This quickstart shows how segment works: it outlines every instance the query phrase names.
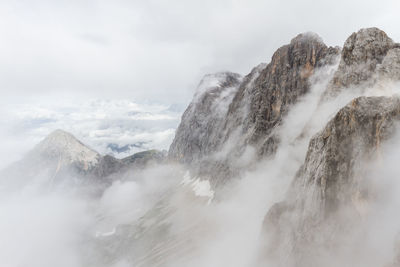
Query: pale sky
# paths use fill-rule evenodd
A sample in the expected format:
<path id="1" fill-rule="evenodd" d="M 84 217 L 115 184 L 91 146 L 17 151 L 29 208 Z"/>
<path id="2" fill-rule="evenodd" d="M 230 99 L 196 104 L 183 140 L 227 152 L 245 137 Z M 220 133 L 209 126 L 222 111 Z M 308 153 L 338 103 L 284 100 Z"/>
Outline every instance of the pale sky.
<path id="1" fill-rule="evenodd" d="M 183 0 L 107 0 L 1 0 L 0 5 L 0 88 L 3 98 L 13 98 L 17 102 L 31 95 L 37 97 L 62 94 L 72 97 L 83 94 L 87 97 L 106 98 L 132 98 L 138 101 L 151 101 L 167 103 L 186 103 L 190 100 L 196 85 L 205 73 L 228 70 L 245 74 L 260 62 L 268 62 L 273 52 L 300 32 L 311 31 L 318 33 L 328 45 L 342 45 L 348 35 L 362 27 L 376 26 L 383 29 L 395 40 L 400 41 L 400 15 L 400 0 L 358 0 L 354 1 L 344 0 L 329 1 L 321 0 L 203 0 L 199 1 Z"/>

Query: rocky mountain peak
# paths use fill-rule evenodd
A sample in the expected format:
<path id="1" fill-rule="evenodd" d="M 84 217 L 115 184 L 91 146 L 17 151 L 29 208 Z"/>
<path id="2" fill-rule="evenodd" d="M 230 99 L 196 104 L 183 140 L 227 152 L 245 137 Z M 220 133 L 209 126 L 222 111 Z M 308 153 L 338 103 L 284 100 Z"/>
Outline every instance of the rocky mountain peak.
<path id="1" fill-rule="evenodd" d="M 305 46 L 314 47 L 318 45 L 325 46 L 326 46 L 324 42 L 321 37 L 317 34 L 313 32 L 305 32 L 299 34 L 290 41 L 289 46 L 293 47 Z"/>
<path id="2" fill-rule="evenodd" d="M 180 124 L 176 132 L 174 140 L 169 149 L 169 156 L 174 159 L 182 162 L 189 163 L 211 152 L 221 139 L 220 134 L 224 125 L 226 113 L 231 102 L 242 80 L 241 75 L 229 72 L 220 72 L 218 73 L 205 75 L 201 81 L 196 91 L 194 98 L 184 113 Z"/>
<path id="3" fill-rule="evenodd" d="M 310 84 L 309 79 L 316 69 L 322 66 L 333 63 L 332 59 L 338 55 L 339 50 L 331 47 L 327 47 L 319 36 L 313 33 L 305 33 L 297 35 L 290 43 L 279 48 L 273 55 L 270 63 L 262 70 L 257 73 L 257 77 L 251 80 L 251 82 L 241 85 L 232 103 L 228 112 L 231 118 L 226 119 L 236 121 L 242 121 L 242 125 L 226 123 L 229 125 L 241 128 L 246 135 L 244 142 L 256 145 L 260 147 L 259 154 L 271 154 L 275 149 L 278 141 L 271 135 L 275 127 L 279 125 L 283 116 L 287 113 L 291 105 L 295 104 L 299 97 L 307 93 L 310 88 Z M 228 129 L 228 133 L 236 130 Z"/>
<path id="4" fill-rule="evenodd" d="M 393 48 L 394 43 L 392 39 L 387 36 L 385 32 L 377 28 L 364 28 L 353 34 L 346 40 L 343 47 L 342 56 L 342 62 L 340 63 L 347 65 L 369 63 L 369 61 L 377 62 L 381 62 L 383 58 L 391 48 Z"/>
<path id="5" fill-rule="evenodd" d="M 10 185 L 18 187 L 23 186 L 28 182 L 35 181 L 44 186 L 67 185 L 96 185 L 100 189 L 108 185 L 125 173 L 133 169 L 137 170 L 142 169 L 150 165 L 163 162 L 166 157 L 166 152 L 154 150 L 144 151 L 137 153 L 122 159 L 118 159 L 110 155 L 102 155 L 84 144 L 71 134 L 63 130 L 55 130 L 37 145 L 21 159 L 0 172 L 0 176 L 6 176 L 11 181 Z"/>
<path id="6" fill-rule="evenodd" d="M 396 63 L 393 58 L 398 55 L 390 51 L 400 47 L 400 44 L 394 43 L 392 39 L 387 36 L 385 32 L 377 28 L 366 28 L 352 34 L 345 42 L 342 50 L 340 62 L 337 70 L 332 80 L 323 97 L 326 99 L 329 96 L 334 97 L 344 88 L 361 85 L 363 84 L 369 86 L 375 83 L 376 71 L 382 62 L 386 62 L 386 65 Z M 386 55 L 390 55 L 390 59 L 385 60 Z"/>
<path id="7" fill-rule="evenodd" d="M 320 43 L 321 45 L 325 45 L 322 38 L 316 33 L 312 32 L 305 32 L 299 34 L 291 40 L 290 45 L 295 45 L 299 43 L 311 44 L 314 43 Z"/>
<path id="8" fill-rule="evenodd" d="M 57 159 L 64 163 L 62 164 L 80 163 L 84 163 L 86 170 L 96 165 L 101 157 L 99 153 L 98 153 L 81 142 L 75 137 L 71 134 L 65 131 L 59 129 L 54 131 L 50 134 L 41 142 L 35 147 L 31 154 L 39 155 L 42 157 L 50 159 Z"/>
<path id="9" fill-rule="evenodd" d="M 233 87 L 240 83 L 242 76 L 239 74 L 231 72 L 218 72 L 211 74 L 206 74 L 201 80 L 196 90 L 194 97 L 195 100 L 199 100 L 205 93 L 215 93 L 225 88 Z"/>
<path id="10" fill-rule="evenodd" d="M 243 78 L 237 74 L 226 72 L 218 73 L 205 76 L 200 83 L 193 100 L 183 115 L 172 144 L 169 151 L 170 158 L 189 164 L 196 160 L 198 167 L 195 175 L 219 178 L 211 179 L 223 182 L 231 173 L 233 166 L 228 166 L 231 159 L 223 159 L 219 161 L 212 155 L 222 150 L 231 157 L 240 156 L 249 144 L 256 147 L 256 154 L 262 156 L 273 154 L 279 142 L 278 138 L 273 134 L 274 129 L 279 126 L 283 118 L 291 106 L 296 103 L 298 98 L 310 91 L 310 85 L 309 79 L 316 69 L 331 63 L 340 51 L 335 48 L 327 47 L 319 36 L 313 33 L 302 33 L 293 38 L 290 43 L 279 48 L 273 55 L 270 63 L 259 65 Z"/>

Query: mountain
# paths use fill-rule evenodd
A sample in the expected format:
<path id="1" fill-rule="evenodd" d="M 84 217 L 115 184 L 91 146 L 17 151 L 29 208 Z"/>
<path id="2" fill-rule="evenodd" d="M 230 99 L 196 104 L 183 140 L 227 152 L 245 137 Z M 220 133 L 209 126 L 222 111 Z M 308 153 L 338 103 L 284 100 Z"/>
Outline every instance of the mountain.
<path id="1" fill-rule="evenodd" d="M 140 214 L 139 218 L 118 220 L 120 209 L 103 214 L 95 209 L 96 224 L 101 230 L 90 236 L 85 244 L 87 266 L 201 266 L 280 266 L 284 267 L 383 266 L 400 266 L 400 217 L 396 215 L 400 206 L 398 175 L 400 106 L 400 46 L 378 28 L 366 28 L 354 33 L 348 37 L 342 48 L 326 46 L 318 35 L 311 33 L 299 34 L 273 54 L 270 63 L 257 65 L 245 76 L 230 72 L 220 72 L 204 76 L 183 116 L 167 155 L 155 150 L 141 152 L 123 159 L 100 154 L 83 144 L 69 133 L 57 130 L 40 143 L 22 160 L 9 167 L 1 176 L 15 182 L 19 186 L 28 180 L 52 185 L 65 183 L 101 185 L 103 195 L 118 203 L 126 198 L 125 205 Z M 156 177 L 149 189 L 139 180 L 110 184 L 137 170 L 149 171 L 151 177 Z M 177 180 L 170 184 L 163 179 L 171 176 Z M 145 208 L 134 210 L 136 201 Z M 141 194 L 152 197 L 140 199 Z"/>
<path id="2" fill-rule="evenodd" d="M 239 74 L 227 72 L 221 72 L 207 75 L 201 80 L 196 92 L 193 100 L 185 111 L 182 117 L 182 121 L 176 131 L 175 137 L 170 147 L 169 152 L 170 157 L 182 163 L 190 163 L 196 161 L 209 154 L 214 152 L 220 141 L 220 133 L 223 129 L 224 124 L 228 107 L 236 93 L 243 78 Z"/>
<path id="3" fill-rule="evenodd" d="M 394 135 L 396 124 L 400 119 L 400 97 L 360 97 L 353 100 L 336 114 L 328 123 L 325 128 L 311 139 L 305 161 L 297 173 L 289 189 L 285 200 L 274 205 L 267 214 L 264 223 L 264 230 L 267 246 L 263 252 L 268 259 L 280 259 L 290 251 L 293 255 L 297 266 L 320 266 L 327 260 L 325 255 L 327 246 L 339 259 L 340 250 L 344 239 L 353 233 L 366 215 L 374 200 L 374 190 L 366 177 L 368 168 L 362 163 L 378 159 L 382 144 Z"/>
<path id="4" fill-rule="evenodd" d="M 326 266 L 326 261 L 334 266 L 348 264 L 349 257 L 357 258 L 355 265 L 366 265 L 356 253 L 363 251 L 363 238 L 359 236 L 364 222 L 369 220 L 382 194 L 369 175 L 371 162 L 375 162 L 382 157 L 382 146 L 395 135 L 400 117 L 400 101 L 397 95 L 386 97 L 357 97 L 337 112 L 322 130 L 311 138 L 304 163 L 300 168 L 294 178 L 284 200 L 274 205 L 266 215 L 263 225 L 263 234 L 264 242 L 261 254 L 267 262 L 280 266 Z M 361 30 L 353 34 L 346 40 L 341 56 L 340 64 L 322 97 L 321 104 L 341 95 L 385 94 L 385 89 L 390 88 L 390 83 L 400 82 L 400 54 L 399 45 L 395 43 L 382 31 L 376 28 Z M 344 244 L 350 240 L 358 240 L 360 244 L 346 244 L 354 246 L 344 250 Z M 282 262 L 283 256 L 291 262 Z M 385 244 L 390 248 L 395 244 Z M 354 250 L 358 246 L 358 251 Z"/>
<path id="5" fill-rule="evenodd" d="M 327 84 L 322 93 L 317 107 L 298 139 L 309 138 L 315 120 L 319 119 L 320 114 L 325 114 L 324 108 L 333 102 L 340 101 L 334 105 L 343 105 L 355 97 L 367 94 L 379 95 L 389 88 L 389 83 L 398 81 L 399 74 L 400 44 L 396 43 L 378 28 L 367 28 L 352 34 L 345 42 L 343 48 L 326 46 L 318 35 L 311 33 L 301 34 L 292 39 L 290 43 L 278 49 L 273 55 L 270 63 L 257 65 L 244 79 L 233 73 L 220 73 L 207 75 L 201 82 L 193 99 L 183 116 L 169 151 L 169 159 L 186 164 L 191 171 L 192 176 L 208 180 L 214 186 L 223 185 L 234 177 L 240 177 L 242 171 L 251 168 L 252 163 L 266 157 L 274 157 L 281 141 L 282 124 L 290 110 L 301 100 L 310 93 L 311 88 L 320 78 L 318 73 L 328 68 L 335 68 L 333 76 Z M 381 91 L 370 89 L 379 86 Z M 319 122 L 318 128 L 324 126 Z"/>
<path id="6" fill-rule="evenodd" d="M 281 138 L 289 128 L 282 128 L 286 121 L 294 117 L 291 112 L 301 100 L 305 106 L 310 98 L 312 86 L 321 86 L 317 80 L 329 78 L 318 91 L 315 110 L 308 115 L 294 114 L 306 122 L 300 134 L 287 141 L 287 146 L 294 151 L 301 149 L 300 141 L 309 143 L 304 155 L 305 159 L 296 173 L 283 200 L 273 205 L 267 213 L 262 226 L 259 259 L 267 266 L 370 266 L 369 257 L 362 257 L 363 253 L 372 252 L 365 234 L 368 230 L 366 221 L 371 221 L 371 216 L 380 210 L 376 206 L 382 195 L 369 176 L 370 168 L 381 156 L 383 144 L 394 138 L 400 116 L 400 100 L 395 94 L 400 92 L 398 86 L 400 79 L 400 46 L 378 28 L 366 28 L 354 33 L 346 40 L 342 49 L 326 46 L 316 34 L 299 34 L 289 44 L 278 49 L 272 57 L 271 63 L 258 65 L 234 87 L 231 102 L 221 101 L 222 112 L 216 112 L 219 98 L 213 98 L 212 110 L 205 97 L 196 96 L 183 117 L 170 150 L 169 157 L 186 164 L 194 177 L 210 181 L 214 188 L 228 184 L 232 179 L 251 169 L 253 164 L 262 160 L 273 163 L 280 159 L 274 157 L 281 149 Z M 386 240 L 385 246 L 400 252 L 400 246 Z M 318 73 L 325 68 L 334 70 L 333 74 L 325 76 Z M 399 256 L 394 256 L 394 266 L 398 261 Z M 196 142 L 192 143 L 192 132 L 196 138 Z M 246 153 L 252 151 L 249 162 Z M 217 127 L 213 127 L 216 117 L 218 121 Z M 196 114 L 196 118 L 186 114 Z"/>
<path id="7" fill-rule="evenodd" d="M 162 162 L 165 157 L 164 153 L 156 150 L 143 151 L 122 159 L 117 159 L 110 155 L 102 155 L 84 144 L 71 134 L 62 130 L 55 130 L 36 146 L 21 160 L 13 164 L 1 172 L 1 177 L 7 177 L 8 181 L 16 186 L 20 186 L 25 183 L 34 181 L 38 183 L 46 185 L 67 184 L 91 184 L 91 183 L 108 185 L 113 181 L 115 175 L 121 176 L 122 174 L 131 169 L 138 169 L 143 168 L 149 164 Z"/>
<path id="8" fill-rule="evenodd" d="M 392 39 L 387 36 L 385 32 L 377 28 L 366 28 L 352 34 L 346 41 L 343 47 L 339 66 L 324 95 L 324 98 L 337 96 L 340 91 L 351 86 L 360 86 L 367 88 L 373 85 L 380 78 L 398 79 L 399 75 L 398 66 L 399 53 L 400 44 L 394 43 Z"/>
<path id="9" fill-rule="evenodd" d="M 55 176 L 59 170 L 73 166 L 79 171 L 84 172 L 89 172 L 95 168 L 99 163 L 101 157 L 100 154 L 85 145 L 73 136 L 73 135 L 62 130 L 55 130 L 34 148 L 28 155 L 28 157 L 40 159 L 47 162 L 57 162 L 57 167 L 55 171 Z"/>
<path id="10" fill-rule="evenodd" d="M 207 177 L 214 184 L 224 184 L 228 177 L 236 176 L 239 170 L 230 164 L 242 155 L 248 146 L 255 147 L 255 154 L 260 157 L 274 154 L 279 143 L 279 137 L 274 133 L 281 123 L 291 106 L 295 104 L 299 98 L 310 91 L 310 83 L 309 79 L 315 71 L 324 66 L 334 64 L 340 49 L 326 46 L 320 37 L 312 33 L 305 33 L 297 36 L 287 45 L 281 47 L 273 55 L 270 64 L 260 64 L 241 80 L 237 74 L 225 73 L 219 73 L 212 75 L 207 75 L 200 84 L 193 100 L 183 115 L 172 144 L 169 151 L 169 158 L 195 167 L 192 171 L 194 176 Z"/>

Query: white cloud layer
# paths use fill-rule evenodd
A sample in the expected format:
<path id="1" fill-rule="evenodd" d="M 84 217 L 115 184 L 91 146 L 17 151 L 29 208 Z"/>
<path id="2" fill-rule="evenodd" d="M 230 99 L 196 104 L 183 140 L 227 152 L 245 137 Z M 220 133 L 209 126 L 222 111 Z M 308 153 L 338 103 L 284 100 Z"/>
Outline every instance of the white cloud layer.
<path id="1" fill-rule="evenodd" d="M 175 129 L 179 123 L 181 111 L 176 111 L 174 107 L 157 104 L 140 104 L 127 100 L 93 100 L 87 101 L 79 100 L 74 103 L 36 104 L 7 105 L 0 108 L 3 128 L 0 132 L 5 149 L 0 152 L 0 156 L 2 160 L 1 166 L 19 158 L 52 131 L 60 128 L 72 133 L 79 139 L 101 153 L 122 157 L 127 156 L 139 151 L 150 149 L 167 150 L 174 136 Z"/>

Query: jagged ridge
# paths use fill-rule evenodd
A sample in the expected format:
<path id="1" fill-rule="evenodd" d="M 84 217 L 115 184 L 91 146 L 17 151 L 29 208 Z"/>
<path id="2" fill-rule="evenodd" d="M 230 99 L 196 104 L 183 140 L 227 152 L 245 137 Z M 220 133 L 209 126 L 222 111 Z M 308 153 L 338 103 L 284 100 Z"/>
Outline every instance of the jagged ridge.
<path id="1" fill-rule="evenodd" d="M 271 64 L 261 64 L 252 70 L 243 80 L 233 79 L 232 75 L 225 75 L 224 80 L 219 82 L 222 86 L 217 87 L 213 85 L 208 89 L 204 89 L 204 83 L 201 83 L 201 92 L 209 92 L 195 95 L 194 99 L 185 112 L 169 151 L 169 158 L 188 164 L 194 168 L 194 175 L 209 178 L 213 184 L 224 184 L 228 177 L 235 177 L 239 170 L 230 165 L 234 157 L 239 158 L 249 144 L 256 147 L 256 154 L 260 156 L 270 156 L 275 152 L 280 139 L 272 132 L 278 127 L 292 105 L 296 103 L 298 98 L 310 91 L 309 79 L 316 69 L 327 64 L 332 64 L 336 56 L 339 52 L 339 48 L 328 48 L 316 34 L 307 33 L 298 35 L 290 43 L 278 49 L 272 57 Z M 220 150 L 224 150 L 223 158 L 211 156 Z M 230 97 L 223 98 L 219 97 L 223 92 Z"/>

